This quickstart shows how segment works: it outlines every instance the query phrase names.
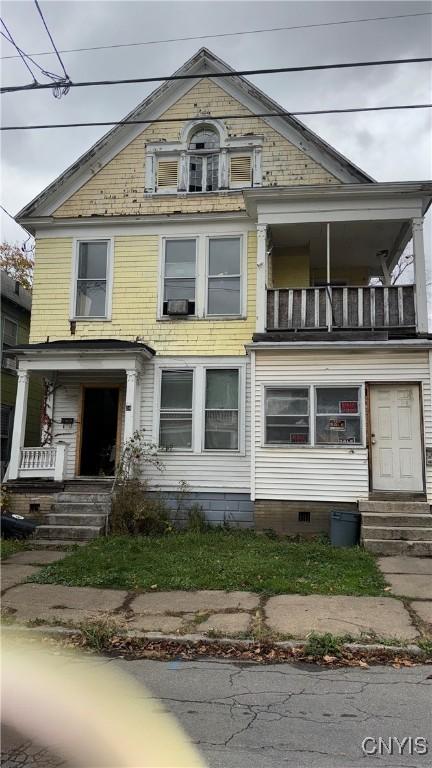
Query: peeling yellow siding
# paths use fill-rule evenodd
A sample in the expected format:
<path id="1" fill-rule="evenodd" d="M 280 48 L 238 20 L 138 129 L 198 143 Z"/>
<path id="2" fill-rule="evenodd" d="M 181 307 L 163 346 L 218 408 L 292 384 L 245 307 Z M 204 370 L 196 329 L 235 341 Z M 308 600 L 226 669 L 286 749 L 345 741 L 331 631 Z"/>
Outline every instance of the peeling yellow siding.
<path id="1" fill-rule="evenodd" d="M 54 216 L 69 217 L 96 215 L 126 215 L 226 211 L 244 210 L 243 194 L 236 192 L 224 192 L 215 194 L 173 195 L 144 195 L 145 146 L 148 141 L 178 141 L 185 122 L 180 123 L 154 124 L 147 128 L 80 189 L 56 210 Z M 253 117 L 251 112 L 239 102 L 228 95 L 216 83 L 204 78 L 163 114 L 164 118 L 187 116 L 191 119 L 207 113 L 215 116 L 227 114 L 244 114 L 247 120 L 226 120 L 225 124 L 230 137 L 252 133 L 265 135 L 262 156 L 263 186 L 339 183 L 335 177 L 284 138 L 261 119 Z"/>
<path id="2" fill-rule="evenodd" d="M 70 335 L 69 321 L 73 238 L 39 239 L 36 245 L 36 261 L 31 328 L 31 343 L 45 341 L 48 335 L 51 341 L 62 339 L 113 338 L 133 340 L 139 335 L 160 354 L 231 355 L 241 355 L 245 353 L 244 344 L 250 340 L 255 330 L 256 316 L 255 302 L 256 290 L 256 232 L 248 233 L 247 266 L 247 318 L 242 320 L 169 320 L 157 321 L 157 311 L 159 240 L 157 236 L 119 236 L 114 239 L 114 271 L 111 321 L 77 321 L 75 337 Z"/>

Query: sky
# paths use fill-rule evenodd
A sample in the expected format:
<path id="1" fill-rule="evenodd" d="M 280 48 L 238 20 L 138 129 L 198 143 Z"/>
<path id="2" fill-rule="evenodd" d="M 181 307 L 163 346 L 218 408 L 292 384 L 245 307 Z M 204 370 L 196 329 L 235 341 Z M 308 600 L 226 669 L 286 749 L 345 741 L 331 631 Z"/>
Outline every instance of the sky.
<path id="1" fill-rule="evenodd" d="M 235 69 L 274 67 L 394 58 L 430 56 L 432 49 L 432 15 L 392 20 L 163 43 L 100 51 L 65 53 L 61 55 L 72 80 L 144 77 L 171 74 L 204 44 Z M 58 49 L 154 40 L 355 19 L 432 11 L 431 2 L 269 2 L 144 2 L 140 1 L 60 2 L 56 0 L 41 0 L 41 6 Z M 432 179 L 432 110 L 408 110 L 399 112 L 365 113 L 301 118 L 308 126 L 378 181 Z M 373 68 L 259 76 L 249 78 L 289 111 L 301 110 L 431 102 L 432 85 L 430 64 L 412 64 Z M 3 133 L 1 149 L 1 204 L 14 215 L 106 132 L 95 127 Z M 121 119 L 156 87 L 142 84 L 74 89 L 58 101 L 50 91 L 2 95 L 2 120 L 5 125 Z M 1 14 L 18 45 L 29 54 L 50 50 L 50 44 L 33 1 L 4 1 Z M 2 59 L 2 85 L 27 84 L 31 79 L 21 60 Z M 2 212 L 0 237 L 10 242 L 22 242 L 26 234 Z M 60 66 L 54 55 L 34 57 L 38 63 L 57 72 Z M 427 257 L 431 262 L 431 228 L 429 220 L 426 231 Z M 1 56 L 15 54 L 11 45 L 4 41 Z"/>

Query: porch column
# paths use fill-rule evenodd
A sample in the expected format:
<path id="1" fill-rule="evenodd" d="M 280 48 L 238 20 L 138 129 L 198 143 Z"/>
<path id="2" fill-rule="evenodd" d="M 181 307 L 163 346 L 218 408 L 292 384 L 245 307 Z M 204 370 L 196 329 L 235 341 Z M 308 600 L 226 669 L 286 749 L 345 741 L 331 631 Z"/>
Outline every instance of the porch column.
<path id="1" fill-rule="evenodd" d="M 10 458 L 8 474 L 8 479 L 18 479 L 20 460 L 20 453 L 24 443 L 26 425 L 29 375 L 28 371 L 18 369 L 18 377 L 16 399 Z"/>
<path id="2" fill-rule="evenodd" d="M 131 438 L 135 430 L 139 428 L 139 399 L 138 395 L 139 385 L 139 375 L 137 370 L 126 370 L 126 389 L 125 408 L 124 431 L 123 441 L 125 442 Z"/>
<path id="3" fill-rule="evenodd" d="M 267 305 L 266 288 L 267 260 L 267 225 L 261 224 L 257 224 L 257 263 L 256 286 L 256 332 L 261 333 L 265 332 L 266 324 Z"/>
<path id="4" fill-rule="evenodd" d="M 414 272 L 416 296 L 417 326 L 418 333 L 428 333 L 427 290 L 426 284 L 427 280 L 425 259 L 423 229 L 423 218 L 416 218 L 412 220 L 412 231 L 414 259 Z"/>

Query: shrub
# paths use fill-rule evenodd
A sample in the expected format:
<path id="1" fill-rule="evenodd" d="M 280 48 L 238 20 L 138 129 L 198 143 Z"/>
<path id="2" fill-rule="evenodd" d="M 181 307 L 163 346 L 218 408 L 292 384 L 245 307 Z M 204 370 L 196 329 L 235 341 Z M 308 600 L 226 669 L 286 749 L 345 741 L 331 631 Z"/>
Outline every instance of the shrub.
<path id="1" fill-rule="evenodd" d="M 170 527 L 169 510 L 159 494 L 149 494 L 147 482 L 136 479 L 128 479 L 117 483 L 114 490 L 110 520 L 110 532 L 114 534 L 145 535 L 156 535 L 165 533 Z"/>
<path id="2" fill-rule="evenodd" d="M 187 511 L 187 522 L 186 527 L 189 532 L 194 533 L 203 533 L 209 530 L 209 525 L 205 517 L 204 511 L 199 503 L 194 503 Z"/>

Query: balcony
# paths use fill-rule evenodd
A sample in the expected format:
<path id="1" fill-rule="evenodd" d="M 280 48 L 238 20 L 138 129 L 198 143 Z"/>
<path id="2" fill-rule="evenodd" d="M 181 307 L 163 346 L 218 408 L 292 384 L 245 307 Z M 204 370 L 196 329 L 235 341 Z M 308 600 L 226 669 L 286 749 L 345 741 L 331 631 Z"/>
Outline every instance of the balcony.
<path id="1" fill-rule="evenodd" d="M 325 331 L 362 329 L 369 330 L 416 330 L 415 285 L 385 286 L 331 286 L 300 288 L 282 288 L 267 290 L 267 300 L 266 331 L 291 330 L 321 330 Z"/>

